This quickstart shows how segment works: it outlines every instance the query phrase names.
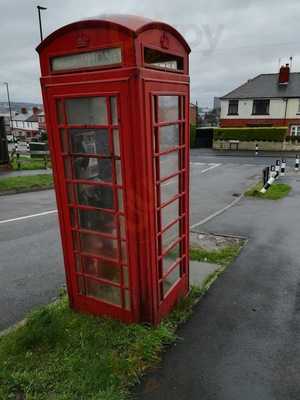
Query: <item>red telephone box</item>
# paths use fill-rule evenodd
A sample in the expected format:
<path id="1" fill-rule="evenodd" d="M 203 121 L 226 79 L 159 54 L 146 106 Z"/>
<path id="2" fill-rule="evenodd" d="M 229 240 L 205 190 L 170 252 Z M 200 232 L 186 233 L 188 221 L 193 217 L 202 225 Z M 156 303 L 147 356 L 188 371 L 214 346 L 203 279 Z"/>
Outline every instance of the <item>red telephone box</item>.
<path id="1" fill-rule="evenodd" d="M 133 16 L 115 15 L 76 22 L 60 28 L 49 36 L 38 46 L 41 68 L 41 83 L 51 152 L 70 306 L 77 310 L 98 315 L 106 315 L 128 322 L 147 321 L 156 324 L 168 313 L 179 298 L 186 295 L 189 289 L 188 255 L 189 243 L 189 95 L 188 56 L 190 49 L 183 37 L 172 27 L 167 24 Z"/>

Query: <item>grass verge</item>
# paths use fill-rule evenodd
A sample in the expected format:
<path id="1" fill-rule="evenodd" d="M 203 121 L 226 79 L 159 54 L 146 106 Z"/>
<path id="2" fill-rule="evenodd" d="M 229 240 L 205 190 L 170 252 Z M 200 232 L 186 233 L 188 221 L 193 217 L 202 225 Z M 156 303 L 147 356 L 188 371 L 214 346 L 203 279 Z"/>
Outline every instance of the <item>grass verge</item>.
<path id="1" fill-rule="evenodd" d="M 0 192 L 14 191 L 30 189 L 46 188 L 50 188 L 53 184 L 53 177 L 49 174 L 40 174 L 36 175 L 32 175 L 12 177 L 0 179 Z"/>
<path id="2" fill-rule="evenodd" d="M 20 170 L 31 170 L 44 169 L 45 167 L 45 163 L 43 159 L 32 159 L 28 157 L 22 156 L 20 156 L 20 160 L 27 160 L 22 162 L 21 161 L 21 166 Z M 18 166 L 17 163 L 16 158 L 14 158 L 11 163 L 13 170 L 18 170 Z M 51 161 L 48 161 L 47 163 L 47 167 L 50 168 L 51 168 Z"/>
<path id="3" fill-rule="evenodd" d="M 260 191 L 263 186 L 261 182 L 260 182 L 245 192 L 245 196 L 250 197 L 254 197 L 263 199 L 274 200 L 278 200 L 283 198 L 287 196 L 291 190 L 291 186 L 287 184 L 278 183 L 274 183 L 268 190 L 265 194 L 260 193 Z"/>
<path id="4" fill-rule="evenodd" d="M 139 324 L 125 325 L 118 321 L 75 313 L 69 308 L 66 296 L 31 313 L 25 324 L 0 338 L 0 399 L 41 400 L 72 400 L 76 399 L 99 400 L 126 400 L 129 396 L 130 388 L 138 382 L 147 369 L 158 364 L 163 348 L 177 340 L 176 331 L 177 327 L 191 316 L 193 308 L 215 280 L 238 253 L 240 246 L 231 246 L 229 248 L 213 252 L 214 256 L 208 257 L 210 252 L 197 249 L 191 249 L 191 258 L 199 260 L 205 257 L 214 262 L 218 260 L 221 266 L 219 270 L 209 276 L 201 287 L 192 287 L 189 296 L 181 300 L 170 315 L 157 327 Z"/>
<path id="5" fill-rule="evenodd" d="M 232 262 L 239 253 L 241 246 L 237 244 L 235 245 L 231 245 L 224 247 L 219 250 L 213 250 L 211 251 L 199 248 L 190 248 L 190 259 L 194 261 L 202 261 L 221 265 L 226 266 Z"/>

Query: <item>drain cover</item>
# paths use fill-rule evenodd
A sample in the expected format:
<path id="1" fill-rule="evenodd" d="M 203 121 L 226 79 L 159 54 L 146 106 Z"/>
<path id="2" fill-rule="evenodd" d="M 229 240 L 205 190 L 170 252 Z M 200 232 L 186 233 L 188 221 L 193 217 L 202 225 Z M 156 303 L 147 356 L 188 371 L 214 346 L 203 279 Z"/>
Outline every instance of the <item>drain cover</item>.
<path id="1" fill-rule="evenodd" d="M 242 194 L 238 193 L 233 193 L 232 196 L 234 197 L 238 197 Z"/>

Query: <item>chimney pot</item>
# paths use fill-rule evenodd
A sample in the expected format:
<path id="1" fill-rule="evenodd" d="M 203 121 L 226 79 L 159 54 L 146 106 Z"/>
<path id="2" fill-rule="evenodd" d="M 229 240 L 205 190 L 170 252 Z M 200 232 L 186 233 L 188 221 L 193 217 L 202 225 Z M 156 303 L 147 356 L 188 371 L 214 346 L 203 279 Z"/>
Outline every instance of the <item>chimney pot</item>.
<path id="1" fill-rule="evenodd" d="M 290 68 L 289 64 L 284 65 L 286 66 L 281 66 L 279 73 L 278 80 L 278 84 L 281 85 L 287 85 L 289 81 L 290 69 Z"/>

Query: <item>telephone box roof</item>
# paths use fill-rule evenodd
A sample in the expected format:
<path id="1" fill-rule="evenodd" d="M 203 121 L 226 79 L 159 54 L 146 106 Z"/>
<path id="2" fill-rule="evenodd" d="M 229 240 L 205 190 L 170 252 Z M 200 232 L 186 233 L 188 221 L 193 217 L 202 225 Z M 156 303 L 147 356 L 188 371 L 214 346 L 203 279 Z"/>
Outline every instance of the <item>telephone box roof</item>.
<path id="1" fill-rule="evenodd" d="M 120 28 L 129 31 L 132 35 L 136 37 L 144 31 L 151 29 L 160 29 L 168 31 L 176 37 L 183 44 L 189 54 L 191 50 L 188 44 L 182 35 L 177 30 L 167 23 L 151 20 L 151 19 L 134 15 L 122 14 L 105 14 L 74 22 L 64 26 L 53 32 L 38 45 L 36 49 L 39 52 L 58 36 L 67 31 L 77 28 L 84 28 L 99 25 L 103 25 L 105 24 Z"/>

